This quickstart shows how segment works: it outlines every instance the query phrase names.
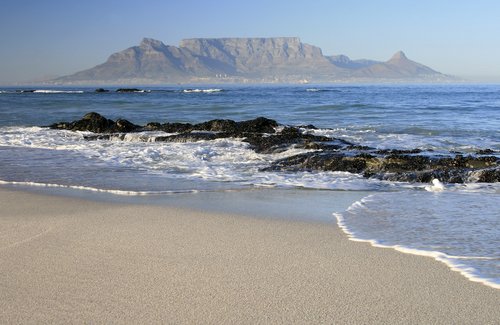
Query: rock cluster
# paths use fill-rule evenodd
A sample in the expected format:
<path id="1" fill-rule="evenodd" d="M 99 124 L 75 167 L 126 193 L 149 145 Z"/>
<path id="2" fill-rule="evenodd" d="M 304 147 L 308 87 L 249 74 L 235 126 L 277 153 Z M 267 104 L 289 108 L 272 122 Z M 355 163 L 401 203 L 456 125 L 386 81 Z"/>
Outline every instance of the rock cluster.
<path id="1" fill-rule="evenodd" d="M 304 153 L 273 162 L 266 170 L 285 171 L 311 171 L 315 170 L 326 171 L 343 171 L 360 174 L 368 178 L 375 178 L 383 180 L 413 182 L 429 182 L 436 178 L 449 183 L 482 182 L 492 183 L 500 181 L 500 172 L 499 159 L 493 156 L 465 156 L 461 155 L 435 156 L 412 154 L 394 154 L 382 155 L 370 150 L 366 151 L 341 151 L 325 151 Z"/>
<path id="2" fill-rule="evenodd" d="M 280 126 L 276 121 L 262 117 L 250 120 L 238 122 L 226 119 L 218 119 L 196 124 L 184 123 L 164 123 L 152 122 L 142 126 L 136 125 L 126 120 L 120 119 L 113 121 L 93 112 L 87 114 L 79 121 L 54 123 L 50 128 L 77 131 L 90 131 L 96 134 L 86 136 L 86 140 L 106 139 L 123 136 L 130 132 L 153 131 L 162 131 L 169 134 L 156 137 L 154 141 L 169 142 L 181 142 L 208 141 L 223 138 L 237 138 L 250 144 L 251 148 L 259 153 L 269 154 L 284 151 L 291 147 L 307 149 L 312 151 L 274 161 L 262 171 L 341 171 L 361 174 L 365 177 L 394 181 L 417 182 L 430 182 L 434 177 L 449 183 L 482 182 L 492 183 L 500 181 L 500 160 L 497 153 L 490 149 L 481 149 L 474 155 L 466 155 L 458 153 L 437 154 L 419 149 L 407 150 L 389 149 L 381 150 L 351 143 L 341 139 L 310 134 L 314 126 L 289 126 L 278 128 Z"/>

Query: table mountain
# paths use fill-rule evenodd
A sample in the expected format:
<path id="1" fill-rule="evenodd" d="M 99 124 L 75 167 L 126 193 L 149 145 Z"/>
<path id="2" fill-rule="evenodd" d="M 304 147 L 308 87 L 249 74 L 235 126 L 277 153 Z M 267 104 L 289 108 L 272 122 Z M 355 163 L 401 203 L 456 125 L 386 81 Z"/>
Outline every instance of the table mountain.
<path id="1" fill-rule="evenodd" d="M 385 62 L 370 60 L 352 60 L 345 55 L 325 56 L 319 47 L 303 43 L 297 37 L 279 37 L 275 38 L 198 38 L 182 40 L 179 47 L 164 44 L 160 41 L 145 37 L 140 44 L 111 55 L 106 62 L 95 67 L 53 80 L 56 84 L 128 84 L 196 82 L 303 82 L 374 81 L 390 80 L 395 81 L 441 81 L 451 78 L 421 64 L 409 60 L 403 52 L 398 52 L 389 60 Z"/>

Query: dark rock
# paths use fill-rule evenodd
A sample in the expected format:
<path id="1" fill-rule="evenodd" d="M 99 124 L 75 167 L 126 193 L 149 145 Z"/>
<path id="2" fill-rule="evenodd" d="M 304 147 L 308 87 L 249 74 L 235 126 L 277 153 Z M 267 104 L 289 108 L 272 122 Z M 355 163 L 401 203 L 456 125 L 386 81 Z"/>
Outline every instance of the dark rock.
<path id="1" fill-rule="evenodd" d="M 102 88 L 99 88 L 95 89 L 95 92 L 98 93 L 104 93 L 109 92 L 109 90 Z"/>
<path id="2" fill-rule="evenodd" d="M 481 155 L 488 155 L 495 154 L 495 151 L 491 149 L 487 148 L 489 149 L 485 149 L 479 150 L 477 151 L 476 154 Z"/>
<path id="3" fill-rule="evenodd" d="M 118 119 L 115 123 L 115 130 L 114 132 L 118 131 L 119 132 L 133 132 L 135 131 L 140 127 L 132 123 L 127 120 L 122 119 Z"/>
<path id="4" fill-rule="evenodd" d="M 353 173 L 361 173 L 367 168 L 367 160 L 359 157 L 348 157 L 341 153 L 334 153 L 314 152 L 312 153 L 306 153 L 297 155 L 276 161 L 268 168 L 263 170 L 275 170 L 296 171 L 300 170 L 305 171 L 345 171 Z"/>
<path id="5" fill-rule="evenodd" d="M 275 128 L 279 126 L 277 122 L 273 120 L 262 117 L 257 118 L 252 120 L 244 121 L 238 123 L 238 132 L 261 133 L 275 133 Z"/>
<path id="6" fill-rule="evenodd" d="M 315 130 L 319 129 L 315 126 L 311 124 L 307 125 L 300 125 L 296 127 L 299 128 L 310 130 Z"/>
<path id="7" fill-rule="evenodd" d="M 263 170 L 304 171 L 342 171 L 362 174 L 366 177 L 371 177 L 384 180 L 412 182 L 430 182 L 433 178 L 437 178 L 444 182 L 453 183 L 462 183 L 473 180 L 484 182 L 497 182 L 500 178 L 500 173 L 498 165 L 499 159 L 493 156 L 487 157 L 460 156 L 452 157 L 436 157 L 392 154 L 385 156 L 378 156 L 368 153 L 362 153 L 352 157 L 345 152 L 312 152 L 289 157 L 273 162 L 271 166 Z"/>
<path id="8" fill-rule="evenodd" d="M 148 122 L 144 127 L 145 130 L 152 131 L 161 131 L 162 125 L 161 123 L 157 122 Z"/>
<path id="9" fill-rule="evenodd" d="M 123 93 L 138 92 L 143 92 L 145 91 L 140 89 L 134 88 L 120 88 L 115 91 L 117 92 Z"/>
<path id="10" fill-rule="evenodd" d="M 223 132 L 228 134 L 228 136 L 239 137 L 246 133 L 275 133 L 275 128 L 279 125 L 276 121 L 261 117 L 255 119 L 246 121 L 238 122 L 226 119 L 217 119 L 197 124 L 183 123 L 166 123 L 162 124 L 155 122 L 148 123 L 144 129 L 162 131 L 169 133 L 177 133 L 195 131 Z"/>
<path id="11" fill-rule="evenodd" d="M 285 127 L 280 133 L 263 136 L 259 133 L 248 133 L 242 141 L 249 143 L 254 150 L 259 153 L 274 153 L 284 151 L 293 145 L 298 148 L 306 148 L 311 145 L 315 145 L 319 142 L 329 142 L 335 140 L 331 138 L 323 136 L 316 136 L 308 134 L 303 134 L 298 128 L 290 127 Z"/>
<path id="12" fill-rule="evenodd" d="M 167 123 L 161 124 L 157 122 L 149 122 L 144 128 L 145 130 L 156 131 L 162 131 L 168 133 L 178 133 L 187 132 L 193 130 L 193 125 L 188 123 Z"/>
<path id="13" fill-rule="evenodd" d="M 196 130 L 208 131 L 219 132 L 226 132 L 230 133 L 233 132 L 233 133 L 238 131 L 238 123 L 232 120 L 224 119 L 225 120 L 219 119 L 215 119 L 217 120 L 213 120 L 198 124 L 196 124 L 193 128 Z"/>
<path id="14" fill-rule="evenodd" d="M 93 112 L 87 114 L 80 120 L 74 121 L 70 123 L 66 122 L 62 122 L 51 125 L 50 128 L 57 129 L 63 129 L 75 131 L 88 131 L 96 133 L 104 133 L 127 132 L 133 132 L 139 130 L 140 126 L 135 125 L 128 121 L 122 119 L 115 121 L 108 119 L 97 113 Z"/>
<path id="15" fill-rule="evenodd" d="M 405 154 L 418 154 L 422 152 L 422 150 L 420 149 L 405 150 L 391 149 L 382 149 L 374 152 L 376 154 L 384 155 L 391 154 L 400 154 L 398 155 Z"/>
<path id="16" fill-rule="evenodd" d="M 83 138 L 88 141 L 105 140 L 124 140 L 126 134 L 124 133 L 114 133 L 112 134 L 98 134 L 84 135 Z"/>
<path id="17" fill-rule="evenodd" d="M 426 156 L 419 156 L 397 155 L 389 155 L 382 159 L 384 163 L 379 167 L 383 170 L 390 172 L 407 171 L 411 170 L 416 171 L 428 169 L 431 159 Z"/>
<path id="18" fill-rule="evenodd" d="M 500 182 L 500 167 L 494 167 L 496 168 L 491 168 L 471 171 L 468 176 L 469 176 L 467 180 L 467 181 L 472 182 L 478 182 L 491 183 Z"/>
<path id="19" fill-rule="evenodd" d="M 99 113 L 92 112 L 85 115 L 81 120 L 77 121 L 71 123 L 71 130 L 76 131 L 90 131 L 96 133 L 104 133 L 113 132 L 115 122 L 100 115 Z"/>
<path id="20" fill-rule="evenodd" d="M 162 137 L 157 137 L 155 138 L 155 142 L 179 142 L 183 143 L 187 142 L 191 142 L 214 140 L 221 137 L 222 136 L 215 133 L 201 132 L 189 132 L 187 133 L 183 133 L 175 135 L 168 136 Z"/>
<path id="21" fill-rule="evenodd" d="M 345 148 L 345 144 L 343 144 L 341 139 L 335 139 L 337 140 L 326 142 L 307 142 L 303 144 L 300 148 L 305 149 L 321 151 L 330 152 L 335 152 L 337 151 Z"/>
<path id="22" fill-rule="evenodd" d="M 374 148 L 366 146 L 360 145 L 356 145 L 352 144 L 345 148 L 346 150 L 350 150 L 355 151 L 355 150 L 360 151 L 374 150 Z"/>

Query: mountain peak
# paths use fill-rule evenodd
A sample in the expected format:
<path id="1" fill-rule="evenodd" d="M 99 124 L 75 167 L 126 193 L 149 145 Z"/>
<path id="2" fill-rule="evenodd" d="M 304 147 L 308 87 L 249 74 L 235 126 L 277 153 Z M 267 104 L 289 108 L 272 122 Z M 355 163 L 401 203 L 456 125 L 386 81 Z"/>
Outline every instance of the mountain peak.
<path id="1" fill-rule="evenodd" d="M 390 60 L 406 60 L 408 59 L 403 51 L 399 50 L 401 51 L 396 52 L 391 58 Z"/>
<path id="2" fill-rule="evenodd" d="M 145 38 L 147 37 L 143 38 L 140 44 L 140 47 L 155 47 L 162 46 L 163 44 L 161 41 L 150 38 Z"/>

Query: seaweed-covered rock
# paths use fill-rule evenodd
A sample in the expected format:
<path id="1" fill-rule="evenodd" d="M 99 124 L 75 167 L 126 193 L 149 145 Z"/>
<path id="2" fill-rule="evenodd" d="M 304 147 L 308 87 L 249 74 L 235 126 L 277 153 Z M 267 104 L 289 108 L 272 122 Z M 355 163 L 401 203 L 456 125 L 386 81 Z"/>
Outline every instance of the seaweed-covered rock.
<path id="1" fill-rule="evenodd" d="M 188 132 L 192 130 L 193 130 L 193 125 L 189 123 L 166 123 L 162 124 L 158 122 L 149 122 L 144 128 L 144 130 L 151 131 L 162 131 L 168 133 L 175 133 Z"/>
<path id="2" fill-rule="evenodd" d="M 270 167 L 263 170 L 284 171 L 341 171 L 361 174 L 365 176 L 384 180 L 412 182 L 430 182 L 434 177 L 449 183 L 463 183 L 472 181 L 489 182 L 500 182 L 499 159 L 493 156 L 483 157 L 476 157 L 472 156 L 440 157 L 409 155 L 396 155 L 392 154 L 386 156 L 364 153 L 353 156 L 345 152 L 315 152 L 300 154 L 273 162 Z"/>
<path id="3" fill-rule="evenodd" d="M 496 166 L 498 167 L 482 169 L 470 171 L 467 180 L 469 182 L 478 182 L 491 183 L 500 182 L 500 166 Z"/>
<path id="4" fill-rule="evenodd" d="M 238 132 L 255 133 L 275 133 L 275 129 L 280 125 L 274 120 L 262 117 L 257 118 L 252 120 L 244 121 L 238 123 Z"/>
<path id="5" fill-rule="evenodd" d="M 184 133 L 162 137 L 157 137 L 155 138 L 155 142 L 194 142 L 206 140 L 214 140 L 221 137 L 216 134 L 217 133 L 199 132 L 186 132 L 188 133 Z"/>
<path id="6" fill-rule="evenodd" d="M 197 124 L 193 127 L 194 129 L 204 131 L 222 132 L 226 132 L 231 133 L 238 132 L 238 123 L 232 120 L 226 119 L 214 119 L 216 120 L 211 120 L 203 123 Z"/>
<path id="7" fill-rule="evenodd" d="M 272 165 L 264 170 L 282 171 L 344 171 L 354 173 L 363 173 L 367 167 L 369 160 L 363 157 L 347 156 L 343 153 L 339 152 L 311 152 L 296 155 L 272 162 Z"/>
<path id="8" fill-rule="evenodd" d="M 261 117 L 250 120 L 238 122 L 227 119 L 216 119 L 201 123 L 196 124 L 184 123 L 166 123 L 162 124 L 157 122 L 149 122 L 144 128 L 148 130 L 163 131 L 169 133 L 178 133 L 194 131 L 224 132 L 227 136 L 240 137 L 244 134 L 249 133 L 275 133 L 275 128 L 278 127 L 278 123 L 274 120 Z"/>
<path id="9" fill-rule="evenodd" d="M 254 150 L 259 153 L 272 153 L 284 151 L 292 145 L 301 148 L 305 148 L 309 145 L 314 143 L 316 144 L 322 142 L 330 142 L 335 140 L 324 136 L 316 136 L 302 133 L 298 128 L 290 127 L 285 127 L 281 132 L 265 136 L 259 133 L 251 133 L 247 134 L 243 141 L 249 143 Z"/>
<path id="10" fill-rule="evenodd" d="M 491 155 L 497 153 L 493 150 L 488 148 L 486 149 L 481 149 L 476 152 L 479 155 Z"/>
<path id="11" fill-rule="evenodd" d="M 132 123 L 127 120 L 123 119 L 117 119 L 114 126 L 115 130 L 115 131 L 112 132 L 132 132 L 136 131 L 141 127 Z"/>
<path id="12" fill-rule="evenodd" d="M 116 90 L 116 92 L 123 93 L 131 93 L 140 92 L 144 92 L 146 91 L 136 88 L 120 88 Z"/>

